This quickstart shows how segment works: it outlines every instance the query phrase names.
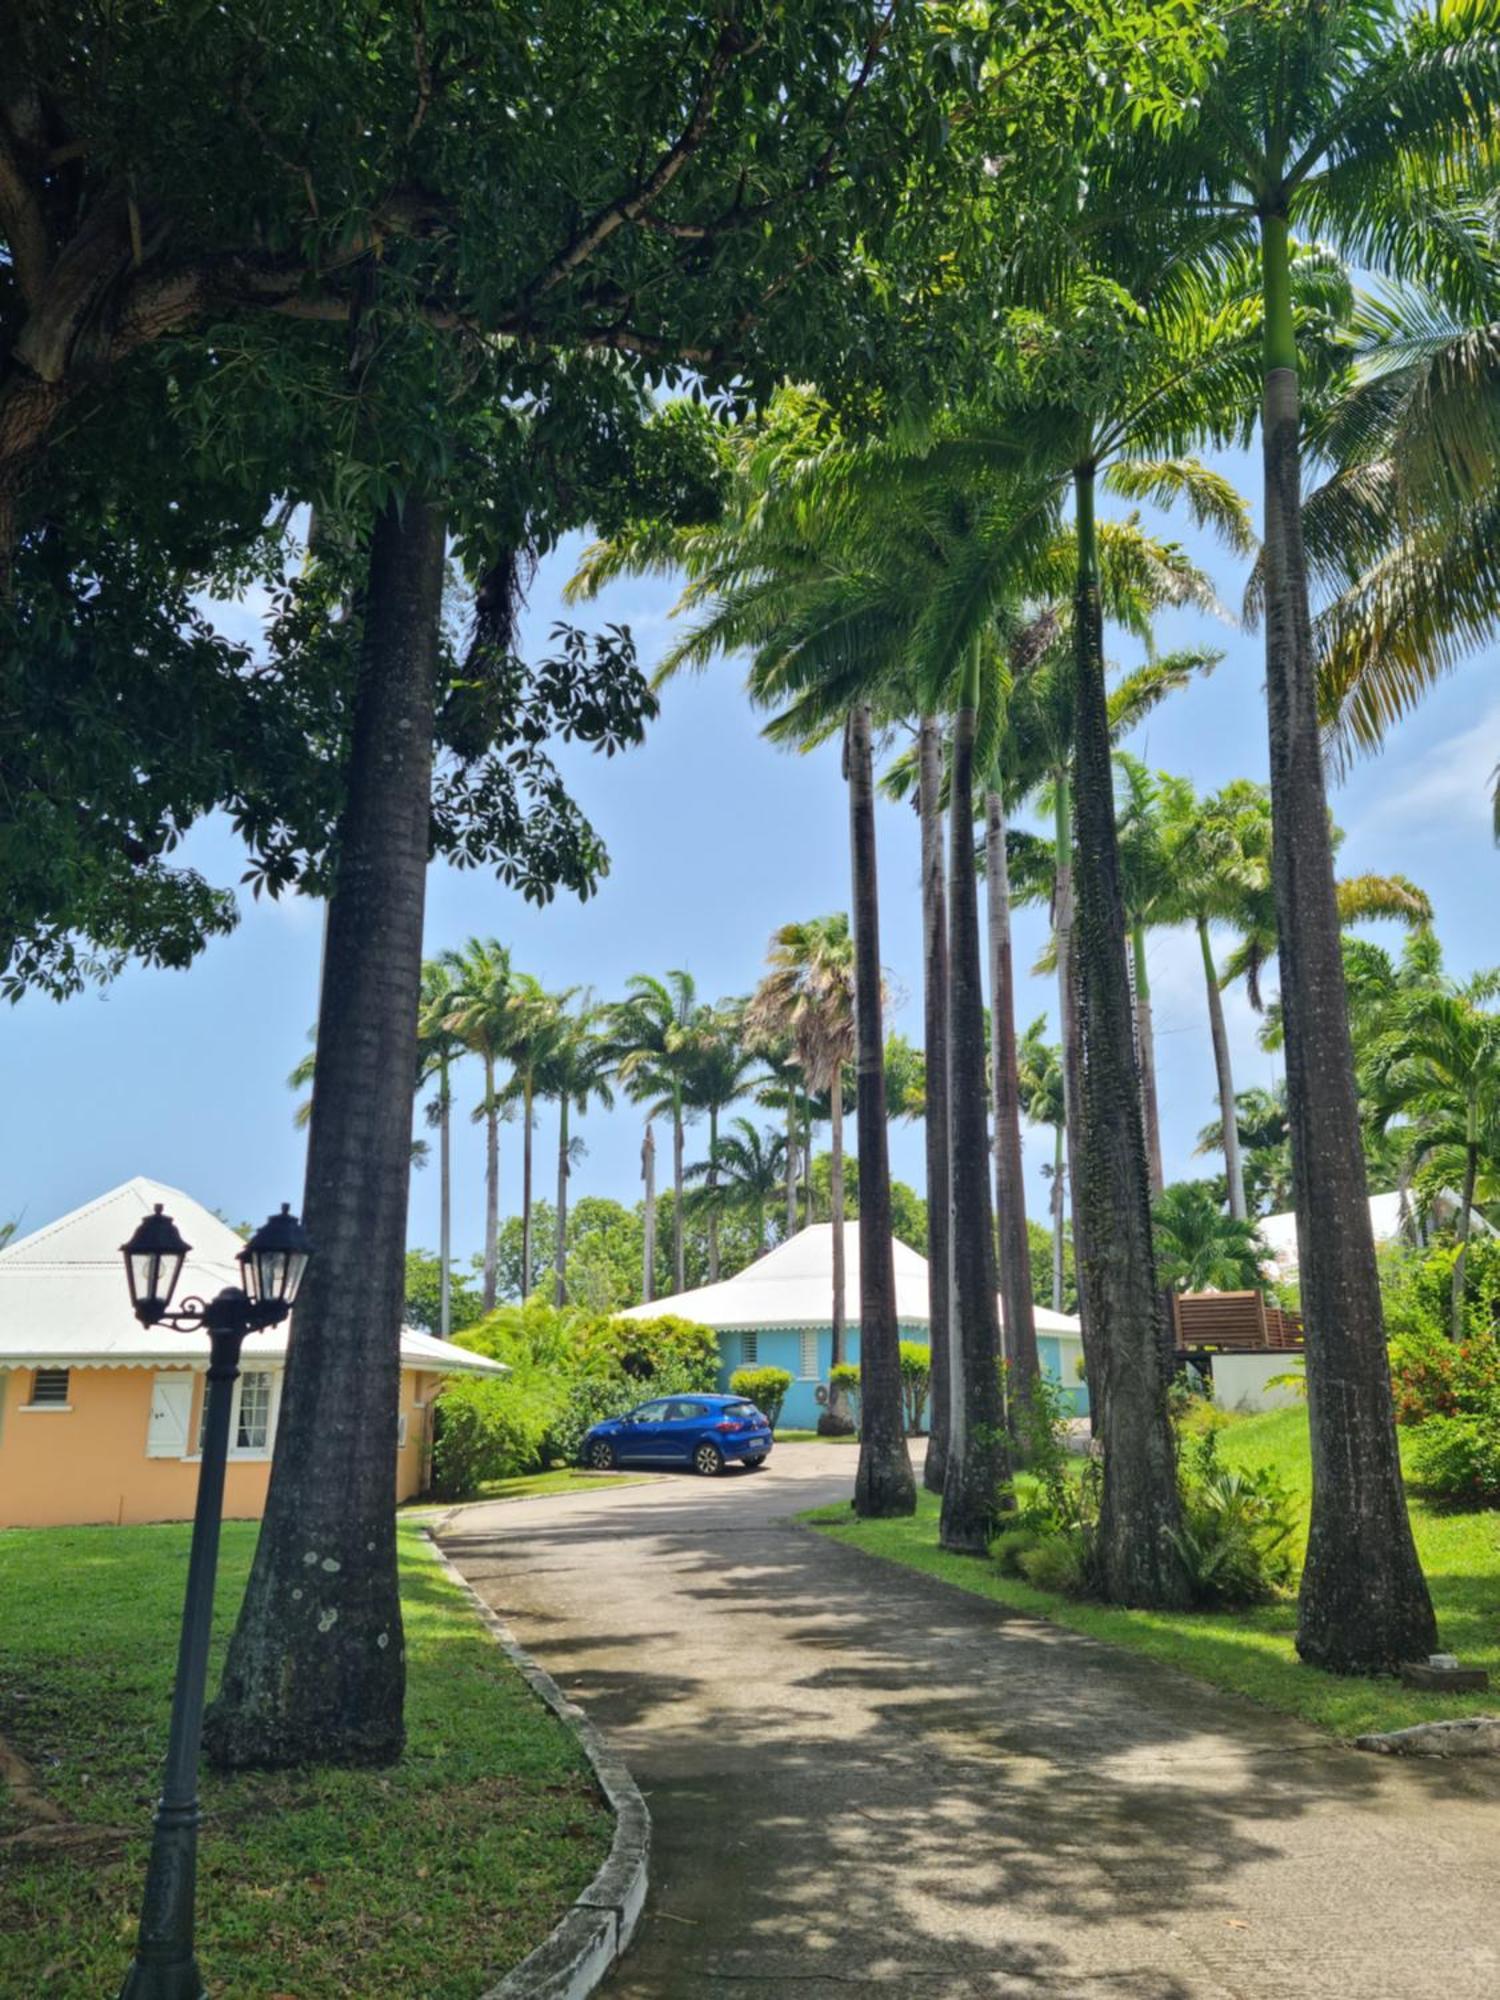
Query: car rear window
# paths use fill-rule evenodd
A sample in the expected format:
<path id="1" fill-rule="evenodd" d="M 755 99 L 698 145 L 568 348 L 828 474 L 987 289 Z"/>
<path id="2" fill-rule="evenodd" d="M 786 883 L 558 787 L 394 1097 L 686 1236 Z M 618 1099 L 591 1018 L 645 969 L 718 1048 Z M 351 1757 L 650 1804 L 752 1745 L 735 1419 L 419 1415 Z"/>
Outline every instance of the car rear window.
<path id="1" fill-rule="evenodd" d="M 729 1418 L 742 1421 L 746 1419 L 756 1417 L 760 1414 L 756 1406 L 748 1402 L 742 1402 L 726 1405 L 724 1415 Z"/>

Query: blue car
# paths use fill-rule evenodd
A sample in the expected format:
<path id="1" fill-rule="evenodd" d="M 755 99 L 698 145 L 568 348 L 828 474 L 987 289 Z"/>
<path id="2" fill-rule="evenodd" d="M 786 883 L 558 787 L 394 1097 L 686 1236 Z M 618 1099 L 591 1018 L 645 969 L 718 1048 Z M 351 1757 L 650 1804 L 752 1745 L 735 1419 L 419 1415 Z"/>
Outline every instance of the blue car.
<path id="1" fill-rule="evenodd" d="M 659 1398 L 644 1403 L 623 1416 L 594 1425 L 582 1439 L 580 1458 L 585 1466 L 600 1471 L 626 1465 L 689 1466 L 702 1476 L 717 1476 L 731 1460 L 756 1470 L 764 1464 L 774 1445 L 770 1423 L 761 1411 L 744 1398 L 717 1394 L 694 1394 Z"/>

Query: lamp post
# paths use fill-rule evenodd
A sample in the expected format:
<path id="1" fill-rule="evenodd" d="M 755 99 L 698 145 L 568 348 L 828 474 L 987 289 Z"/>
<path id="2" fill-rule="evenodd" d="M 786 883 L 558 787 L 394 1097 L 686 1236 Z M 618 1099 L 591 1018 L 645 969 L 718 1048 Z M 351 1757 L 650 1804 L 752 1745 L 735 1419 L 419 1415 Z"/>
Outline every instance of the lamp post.
<path id="1" fill-rule="evenodd" d="M 204 1434 L 163 1786 L 157 1807 L 134 1961 L 121 1990 L 120 2000 L 206 2000 L 193 1948 L 198 1815 L 197 1777 L 232 1398 L 244 1338 L 285 1321 L 293 1305 L 311 1252 L 304 1230 L 287 1205 L 256 1231 L 238 1257 L 243 1285 L 226 1287 L 211 1301 L 189 1296 L 175 1313 L 170 1303 L 190 1248 L 159 1203 L 122 1248 L 133 1309 L 140 1323 L 208 1333 L 210 1345 Z"/>

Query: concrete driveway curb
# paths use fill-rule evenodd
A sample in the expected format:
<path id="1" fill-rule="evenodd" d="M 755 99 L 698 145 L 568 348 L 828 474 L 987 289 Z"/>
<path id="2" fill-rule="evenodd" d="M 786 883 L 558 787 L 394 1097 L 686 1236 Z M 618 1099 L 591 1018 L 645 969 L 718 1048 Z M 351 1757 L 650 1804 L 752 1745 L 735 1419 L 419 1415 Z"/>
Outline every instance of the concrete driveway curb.
<path id="1" fill-rule="evenodd" d="M 647 1893 L 651 1827 L 648 1807 L 625 1764 L 579 1708 L 525 1650 L 440 1547 L 430 1527 L 422 1530 L 445 1572 L 538 1698 L 558 1717 L 577 1739 L 617 1820 L 609 1855 L 590 1883 L 546 1940 L 500 1981 L 484 1991 L 479 2000 L 587 2000 L 626 1949 L 641 1914 Z"/>

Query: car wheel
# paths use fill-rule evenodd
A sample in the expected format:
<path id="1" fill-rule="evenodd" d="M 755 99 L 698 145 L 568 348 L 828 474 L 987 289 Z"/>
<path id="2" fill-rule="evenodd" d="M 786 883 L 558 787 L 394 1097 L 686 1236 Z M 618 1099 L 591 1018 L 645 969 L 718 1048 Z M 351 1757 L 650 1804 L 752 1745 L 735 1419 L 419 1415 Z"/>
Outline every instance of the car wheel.
<path id="1" fill-rule="evenodd" d="M 743 1461 L 749 1470 L 757 1470 L 763 1467 L 767 1461 L 764 1455 L 748 1457 Z"/>
<path id="2" fill-rule="evenodd" d="M 703 1476 L 716 1476 L 722 1471 L 724 1463 L 723 1457 L 715 1445 L 705 1440 L 698 1445 L 694 1451 L 692 1463 L 696 1472 Z"/>
<path id="3" fill-rule="evenodd" d="M 615 1464 L 615 1451 L 610 1443 L 603 1439 L 594 1441 L 589 1447 L 587 1454 L 587 1464 L 592 1469 L 603 1471 L 611 1470 Z"/>

